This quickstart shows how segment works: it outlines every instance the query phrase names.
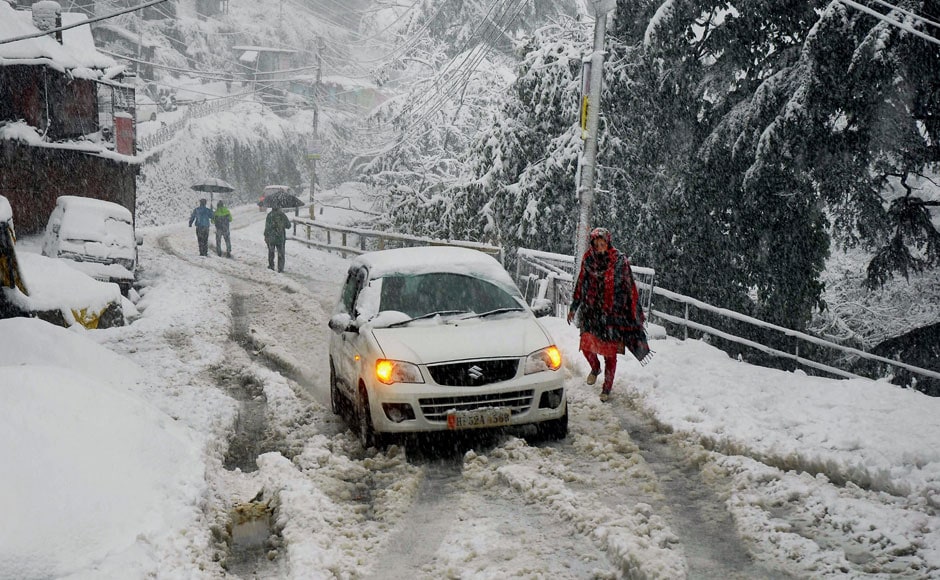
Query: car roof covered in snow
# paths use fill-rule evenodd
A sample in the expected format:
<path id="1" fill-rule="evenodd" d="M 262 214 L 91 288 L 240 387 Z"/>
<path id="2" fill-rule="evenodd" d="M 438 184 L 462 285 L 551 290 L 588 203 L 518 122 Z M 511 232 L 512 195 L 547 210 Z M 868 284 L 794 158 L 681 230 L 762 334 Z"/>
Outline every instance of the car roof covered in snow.
<path id="1" fill-rule="evenodd" d="M 78 210 L 84 210 L 90 213 L 100 214 L 105 216 L 124 221 L 132 222 L 132 216 L 130 211 L 125 207 L 113 202 L 86 197 L 65 195 L 58 198 L 57 205 L 62 207 L 70 212 Z"/>
<path id="2" fill-rule="evenodd" d="M 519 292 L 512 279 L 499 262 L 493 257 L 474 249 L 446 246 L 427 246 L 384 250 L 362 254 L 353 260 L 354 265 L 364 265 L 370 270 L 369 278 L 374 279 L 395 274 L 421 274 L 441 272 L 473 275 L 493 282 L 514 294 Z"/>
<path id="3" fill-rule="evenodd" d="M 133 243 L 133 231 L 131 211 L 115 203 L 89 198 L 74 196 L 60 196 L 56 205 L 64 209 L 58 235 L 65 240 L 99 241 L 110 246 L 127 246 Z"/>

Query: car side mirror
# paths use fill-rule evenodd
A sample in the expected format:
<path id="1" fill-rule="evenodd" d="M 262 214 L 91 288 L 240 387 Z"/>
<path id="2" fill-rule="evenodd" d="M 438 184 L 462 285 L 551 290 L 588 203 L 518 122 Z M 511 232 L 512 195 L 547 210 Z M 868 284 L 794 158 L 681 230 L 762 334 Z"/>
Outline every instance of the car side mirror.
<path id="1" fill-rule="evenodd" d="M 531 308 L 533 313 L 537 317 L 544 317 L 552 314 L 554 309 L 551 301 L 544 298 L 534 300 Z"/>
<path id="2" fill-rule="evenodd" d="M 358 332 L 358 326 L 347 313 L 340 313 L 333 315 L 329 321 L 328 325 L 335 333 L 340 334 L 344 332 Z"/>

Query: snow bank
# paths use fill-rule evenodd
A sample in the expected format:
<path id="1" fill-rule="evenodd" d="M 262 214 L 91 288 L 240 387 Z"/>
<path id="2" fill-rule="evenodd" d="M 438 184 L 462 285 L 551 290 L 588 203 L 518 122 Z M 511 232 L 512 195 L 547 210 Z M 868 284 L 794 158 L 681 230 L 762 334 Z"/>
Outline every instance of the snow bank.
<path id="1" fill-rule="evenodd" d="M 88 313 L 101 311 L 113 302 L 121 304 L 120 288 L 115 284 L 98 281 L 72 268 L 64 261 L 53 259 L 29 252 L 18 252 L 17 257 L 30 296 L 25 296 L 17 290 L 7 290 L 7 297 L 19 307 L 29 311 L 63 310 L 64 316 L 66 309 L 78 310 L 87 309 Z"/>
<path id="2" fill-rule="evenodd" d="M 140 377 L 138 367 L 78 334 L 35 320 L 0 320 L 0 443 L 0 465 L 18 477 L 0 477 L 4 524 L 0 528 L 0 569 L 6 577 L 24 578 L 62 576 L 85 569 L 109 555 L 119 553 L 161 531 L 178 527 L 191 509 L 204 486 L 202 465 L 188 432 L 158 410 L 129 394 L 124 386 Z"/>

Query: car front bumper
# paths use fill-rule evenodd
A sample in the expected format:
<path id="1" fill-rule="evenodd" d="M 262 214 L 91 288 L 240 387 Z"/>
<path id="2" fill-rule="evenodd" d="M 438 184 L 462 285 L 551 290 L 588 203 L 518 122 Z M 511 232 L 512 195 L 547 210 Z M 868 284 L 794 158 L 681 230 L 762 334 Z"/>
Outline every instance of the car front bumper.
<path id="1" fill-rule="evenodd" d="M 445 386 L 432 383 L 415 384 L 411 383 L 398 383 L 387 385 L 375 381 L 369 387 L 369 401 L 374 428 L 377 432 L 402 433 L 445 431 L 453 430 L 448 426 L 448 413 L 456 411 L 475 411 L 481 409 L 508 408 L 511 413 L 509 420 L 510 426 L 538 423 L 561 418 L 566 412 L 566 400 L 563 383 L 563 377 L 561 371 L 542 371 L 483 386 Z"/>

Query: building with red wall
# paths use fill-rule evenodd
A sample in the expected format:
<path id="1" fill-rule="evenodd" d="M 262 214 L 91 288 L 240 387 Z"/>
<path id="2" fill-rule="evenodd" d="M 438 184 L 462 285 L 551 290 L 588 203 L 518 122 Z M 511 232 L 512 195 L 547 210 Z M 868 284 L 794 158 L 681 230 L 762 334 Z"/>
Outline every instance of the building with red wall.
<path id="1" fill-rule="evenodd" d="M 17 217 L 17 229 L 22 234 L 40 232 L 60 195 L 74 195 L 97 198 L 120 203 L 134 213 L 136 208 L 136 175 L 139 161 L 134 150 L 133 126 L 127 127 L 128 112 L 133 120 L 133 87 L 122 83 L 123 68 L 96 50 L 89 26 L 85 25 L 56 33 L 0 44 L 0 194 L 8 199 Z M 62 13 L 55 2 L 45 0 L 34 5 L 33 11 L 17 10 L 0 0 L 0 40 L 24 37 L 87 19 L 84 14 Z M 110 115 L 101 115 L 101 93 L 107 93 L 109 107 L 123 106 L 131 109 L 108 111 Z M 121 139 L 117 139 L 114 125 L 101 127 L 101 118 L 112 120 L 116 117 L 121 120 Z"/>

